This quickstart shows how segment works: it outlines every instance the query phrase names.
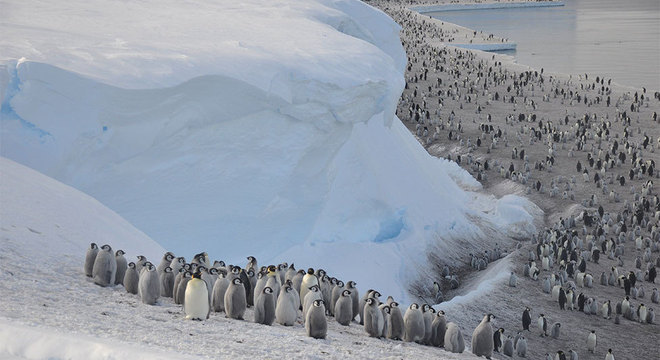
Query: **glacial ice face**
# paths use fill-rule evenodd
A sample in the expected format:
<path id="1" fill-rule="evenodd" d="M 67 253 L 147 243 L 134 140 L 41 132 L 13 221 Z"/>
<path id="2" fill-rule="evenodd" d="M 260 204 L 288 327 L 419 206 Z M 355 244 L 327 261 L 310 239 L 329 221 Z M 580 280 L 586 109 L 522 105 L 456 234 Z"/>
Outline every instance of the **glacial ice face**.
<path id="1" fill-rule="evenodd" d="M 502 203 L 474 192 L 481 186 L 456 164 L 429 156 L 393 113 L 404 84 L 405 55 L 398 38 L 399 26 L 381 12 L 358 1 L 224 1 L 193 4 L 177 1 L 124 3 L 79 0 L 65 8 L 51 4 L 27 1 L 13 4 L 6 23 L 1 24 L 0 52 L 10 58 L 2 62 L 0 153 L 88 193 L 110 207 L 169 250 L 186 256 L 206 250 L 212 257 L 241 265 L 247 255 L 256 255 L 261 263 L 295 261 L 299 267 L 320 266 L 336 277 L 351 279 L 406 300 L 406 281 L 428 266 L 425 253 L 432 246 L 443 246 L 449 255 L 459 254 L 455 238 L 485 239 L 482 228 L 502 229 L 513 222 L 506 214 L 526 213 L 529 204 L 519 199 Z"/>

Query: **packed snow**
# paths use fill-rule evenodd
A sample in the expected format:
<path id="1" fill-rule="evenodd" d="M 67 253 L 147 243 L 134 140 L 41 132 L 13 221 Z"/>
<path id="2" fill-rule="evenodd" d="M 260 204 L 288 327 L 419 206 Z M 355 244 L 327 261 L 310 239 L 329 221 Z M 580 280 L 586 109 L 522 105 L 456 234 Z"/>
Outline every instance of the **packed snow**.
<path id="1" fill-rule="evenodd" d="M 118 2 L 78 0 L 62 4 L 38 1 L 3 2 L 0 47 L 2 58 L 1 154 L 92 195 L 167 249 L 184 256 L 207 250 L 212 258 L 240 264 L 250 254 L 263 263 L 293 262 L 300 266 L 322 267 L 338 278 L 350 278 L 407 302 L 409 295 L 406 283 L 429 265 L 425 252 L 439 247 L 454 255 L 471 251 L 455 242 L 469 238 L 476 249 L 489 243 L 492 234 L 526 236 L 534 231 L 529 214 L 535 206 L 520 197 L 497 199 L 479 193 L 480 184 L 455 163 L 431 157 L 393 114 L 404 84 L 405 53 L 398 38 L 399 26 L 381 12 L 356 0 L 201 2 L 162 1 Z"/>
<path id="2" fill-rule="evenodd" d="M 329 317 L 327 339 L 319 340 L 307 337 L 300 319 L 292 328 L 279 325 L 266 326 L 253 323 L 253 311 L 248 309 L 245 321 L 226 319 L 223 313 L 212 313 L 209 320 L 202 322 L 185 320 L 181 306 L 173 303 L 171 298 L 161 298 L 155 306 L 142 304 L 137 295 L 129 294 L 121 285 L 105 288 L 96 285 L 82 272 L 86 249 L 92 240 L 113 245 L 113 250 L 124 249 L 131 260 L 138 254 L 145 254 L 155 261 L 163 249 L 116 214 L 85 194 L 5 158 L 0 157 L 0 178 L 2 203 L 0 209 L 0 293 L 5 295 L 0 303 L 0 359 L 124 359 L 128 358 L 153 359 L 167 357 L 183 359 L 252 358 L 317 358 L 344 359 L 348 357 L 365 359 L 428 358 L 440 356 L 447 359 L 463 359 L 472 356 L 468 354 L 451 354 L 437 348 L 398 341 L 369 338 L 357 322 L 345 328 Z"/>

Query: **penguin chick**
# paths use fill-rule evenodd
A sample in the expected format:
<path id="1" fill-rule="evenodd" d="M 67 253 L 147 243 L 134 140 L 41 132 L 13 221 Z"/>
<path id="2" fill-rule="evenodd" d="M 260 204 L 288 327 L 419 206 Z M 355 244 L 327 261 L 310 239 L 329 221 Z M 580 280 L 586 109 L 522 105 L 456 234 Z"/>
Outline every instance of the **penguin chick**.
<path id="1" fill-rule="evenodd" d="M 423 315 L 420 309 L 418 304 L 414 303 L 409 306 L 404 315 L 404 341 L 409 342 L 419 342 L 424 339 L 425 331 Z"/>
<path id="2" fill-rule="evenodd" d="M 92 242 L 86 252 L 84 267 L 84 271 L 86 276 L 88 277 L 92 277 L 93 275 L 93 269 L 95 260 L 97 255 L 99 251 L 97 244 Z"/>
<path id="3" fill-rule="evenodd" d="M 138 288 L 139 276 L 137 272 L 135 263 L 130 262 L 126 271 L 124 275 L 123 284 L 127 292 L 133 294 L 137 294 Z"/>
<path id="4" fill-rule="evenodd" d="M 295 323 L 298 315 L 299 301 L 295 295 L 297 292 L 292 286 L 285 286 L 280 292 L 278 297 L 275 311 L 276 321 L 280 324 L 286 326 L 293 326 Z"/>
<path id="5" fill-rule="evenodd" d="M 96 256 L 94 263 L 92 272 L 94 283 L 103 287 L 114 285 L 117 265 L 114 254 L 111 247 L 106 244 L 101 247 Z"/>
<path id="6" fill-rule="evenodd" d="M 486 314 L 479 325 L 474 329 L 472 336 L 472 342 L 471 342 L 473 354 L 477 356 L 484 356 L 489 359 L 492 355 L 494 345 L 493 342 L 493 331 L 491 321 L 494 316 L 491 314 Z"/>
<path id="7" fill-rule="evenodd" d="M 322 299 L 316 299 L 307 313 L 305 320 L 305 328 L 308 336 L 318 339 L 325 339 L 327 334 L 327 321 L 325 315 L 325 307 Z"/>
<path id="8" fill-rule="evenodd" d="M 145 271 L 139 279 L 138 288 L 138 293 L 141 299 L 144 304 L 155 305 L 160 295 L 160 282 L 158 274 L 156 269 L 151 263 L 145 267 Z"/>
<path id="9" fill-rule="evenodd" d="M 444 342 L 445 350 L 454 353 L 462 353 L 465 348 L 464 339 L 459 327 L 453 322 L 449 322 L 446 329 Z"/>
<path id="10" fill-rule="evenodd" d="M 275 300 L 275 296 L 272 289 L 268 286 L 264 288 L 262 294 L 258 298 L 255 304 L 254 315 L 254 319 L 255 323 L 267 325 L 272 325 L 275 319 L 275 310 L 276 305 Z"/>
<path id="11" fill-rule="evenodd" d="M 367 299 L 366 300 L 365 307 L 363 311 L 364 317 L 364 326 L 365 330 L 369 335 L 371 337 L 380 337 L 383 332 L 384 321 L 382 313 L 378 308 L 378 303 L 376 299 L 372 297 Z"/>
<path id="12" fill-rule="evenodd" d="M 225 294 L 224 300 L 226 316 L 233 319 L 242 320 L 247 307 L 247 303 L 245 289 L 240 278 L 234 278 L 231 282 Z"/>
<path id="13" fill-rule="evenodd" d="M 336 300 L 334 312 L 336 321 L 341 325 L 348 326 L 353 318 L 352 307 L 352 299 L 350 290 L 343 290 L 340 297 Z"/>

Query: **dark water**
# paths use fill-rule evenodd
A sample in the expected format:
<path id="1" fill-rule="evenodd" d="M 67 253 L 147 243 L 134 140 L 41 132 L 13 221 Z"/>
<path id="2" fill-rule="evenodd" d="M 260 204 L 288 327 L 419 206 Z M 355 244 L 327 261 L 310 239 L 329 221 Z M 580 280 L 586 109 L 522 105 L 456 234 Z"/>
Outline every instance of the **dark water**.
<path id="1" fill-rule="evenodd" d="M 429 14 L 437 18 L 505 38 L 517 43 L 517 51 L 504 52 L 514 56 L 518 63 L 561 73 L 599 75 L 623 85 L 646 88 L 652 90 L 660 90 L 660 0 L 565 0 L 565 6 L 560 7 L 480 10 L 456 11 Z"/>

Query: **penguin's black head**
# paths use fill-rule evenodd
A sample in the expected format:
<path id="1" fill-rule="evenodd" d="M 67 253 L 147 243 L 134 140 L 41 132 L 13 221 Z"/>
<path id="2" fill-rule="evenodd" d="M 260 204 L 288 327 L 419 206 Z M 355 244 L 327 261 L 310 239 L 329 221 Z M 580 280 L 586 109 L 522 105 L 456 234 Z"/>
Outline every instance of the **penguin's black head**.
<path id="1" fill-rule="evenodd" d="M 214 268 L 212 268 L 209 270 L 209 274 L 213 275 L 217 275 L 218 273 L 218 269 Z"/>
<path id="2" fill-rule="evenodd" d="M 248 269 L 247 275 L 250 277 L 254 277 L 255 275 L 254 271 L 251 268 L 249 271 Z"/>
<path id="3" fill-rule="evenodd" d="M 315 300 L 313 304 L 315 307 L 319 307 L 324 304 L 324 301 L 320 299 L 316 299 L 318 300 Z"/>
<path id="4" fill-rule="evenodd" d="M 130 262 L 128 265 L 129 268 L 135 268 L 135 264 L 134 262 Z"/>
<path id="5" fill-rule="evenodd" d="M 347 283 L 347 287 L 352 288 L 353 288 L 357 285 L 356 282 L 352 281 L 350 281 Z"/>
<path id="6" fill-rule="evenodd" d="M 173 270 L 172 268 L 168 266 L 169 267 L 167 267 L 163 270 L 167 273 L 171 273 Z"/>
<path id="7" fill-rule="evenodd" d="M 240 278 L 235 278 L 232 282 L 234 283 L 232 284 L 241 285 L 242 283 L 242 282 Z"/>
<path id="8" fill-rule="evenodd" d="M 121 250 L 117 250 L 116 252 L 116 256 L 121 256 L 125 254 L 125 252 L 124 251 L 120 249 Z"/>
<path id="9" fill-rule="evenodd" d="M 289 269 L 295 270 L 295 267 L 293 262 L 291 265 L 290 263 Z"/>
<path id="10" fill-rule="evenodd" d="M 255 258 L 253 256 L 249 256 L 248 255 L 247 260 L 252 261 L 254 261 Z"/>
<path id="11" fill-rule="evenodd" d="M 273 292 L 272 288 L 268 287 L 265 287 L 263 291 L 264 294 L 272 294 Z"/>
<path id="12" fill-rule="evenodd" d="M 278 267 L 280 270 L 283 270 L 287 268 L 287 264 L 285 263 L 280 264 Z"/>
<path id="13" fill-rule="evenodd" d="M 102 246 L 102 249 L 106 251 L 112 251 L 112 249 L 110 245 L 106 244 Z"/>
<path id="14" fill-rule="evenodd" d="M 368 298 L 366 301 L 367 304 L 370 305 L 374 304 L 376 300 L 373 298 Z"/>
<path id="15" fill-rule="evenodd" d="M 267 271 L 269 272 L 273 272 L 277 271 L 277 267 L 273 265 L 271 265 L 267 267 Z"/>
<path id="16" fill-rule="evenodd" d="M 390 314 L 391 310 L 392 309 L 388 306 L 384 306 L 383 309 L 384 312 L 388 314 Z"/>
<path id="17" fill-rule="evenodd" d="M 346 285 L 342 282 L 344 281 L 338 280 L 336 284 L 338 287 L 343 287 Z"/>
<path id="18" fill-rule="evenodd" d="M 314 270 L 313 268 L 308 268 L 307 273 L 307 274 L 312 275 L 314 274 Z"/>
<path id="19" fill-rule="evenodd" d="M 190 270 L 191 266 L 191 265 L 187 263 L 183 265 L 183 269 L 188 270 Z"/>
<path id="20" fill-rule="evenodd" d="M 192 278 L 197 279 L 201 279 L 202 274 L 201 273 L 200 269 L 196 269 L 198 270 L 194 272 L 192 276 Z"/>
<path id="21" fill-rule="evenodd" d="M 309 290 L 313 292 L 315 292 L 319 291 L 319 287 L 316 285 L 312 285 L 314 286 L 309 287 Z"/>
<path id="22" fill-rule="evenodd" d="M 170 252 L 166 252 L 168 253 L 165 253 L 164 258 L 168 261 L 170 261 L 174 259 L 174 254 Z"/>
<path id="23" fill-rule="evenodd" d="M 343 290 L 341 295 L 345 297 L 347 297 L 351 295 L 351 294 L 350 290 Z"/>
<path id="24" fill-rule="evenodd" d="M 410 309 L 418 309 L 419 307 L 420 306 L 416 303 L 412 303 L 410 306 Z"/>
<path id="25" fill-rule="evenodd" d="M 92 242 L 90 245 L 90 246 L 91 249 L 95 249 L 99 247 L 98 246 L 97 244 Z"/>

